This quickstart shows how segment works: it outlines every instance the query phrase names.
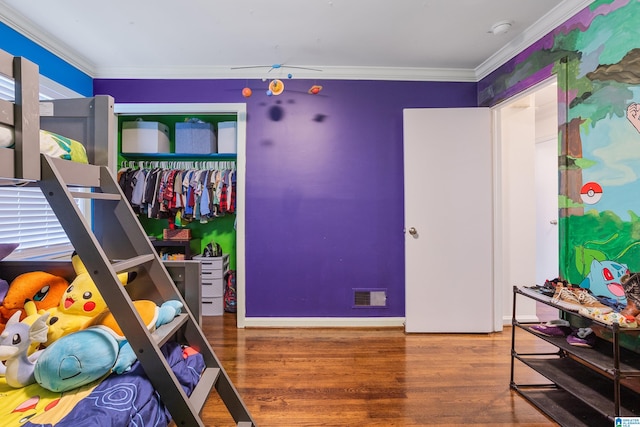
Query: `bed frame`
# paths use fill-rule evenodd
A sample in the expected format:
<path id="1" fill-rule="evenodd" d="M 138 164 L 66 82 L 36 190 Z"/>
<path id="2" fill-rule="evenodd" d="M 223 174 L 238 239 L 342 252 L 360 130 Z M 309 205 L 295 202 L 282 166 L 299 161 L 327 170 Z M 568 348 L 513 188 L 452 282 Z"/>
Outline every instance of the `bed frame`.
<path id="1" fill-rule="evenodd" d="M 0 50 L 0 74 L 14 81 L 15 85 L 15 103 L 0 99 L 0 123 L 14 127 L 15 135 L 15 148 L 0 148 L 0 175 L 5 178 L 12 178 L 30 180 L 38 180 L 40 176 L 39 160 L 34 160 L 39 158 L 39 71 L 38 66 L 23 58 L 13 56 Z"/>
<path id="2" fill-rule="evenodd" d="M 98 96 L 90 98 L 68 99 L 39 102 L 39 72 L 37 66 L 24 58 L 12 56 L 0 49 L 0 74 L 14 81 L 15 87 L 15 102 L 0 100 L 0 123 L 13 127 L 15 134 L 15 146 L 11 148 L 0 148 L 0 178 L 30 181 L 37 181 L 41 179 L 41 171 L 39 145 L 39 130 L 44 129 L 67 137 L 82 142 L 87 152 L 89 163 L 93 165 L 106 166 L 115 171 L 115 116 L 113 112 L 113 99 L 109 96 Z M 64 167 L 74 167 L 72 163 Z M 84 169 L 79 165 L 78 170 Z"/>
<path id="3" fill-rule="evenodd" d="M 210 346 L 200 327 L 200 311 L 189 308 L 200 304 L 199 291 L 200 263 L 195 263 L 197 274 L 185 263 L 174 265 L 162 263 L 112 173 L 116 166 L 109 163 L 114 159 L 116 125 L 112 98 L 108 96 L 39 102 L 39 71 L 37 66 L 25 59 L 0 51 L 0 73 L 15 82 L 15 102 L 0 101 L 0 123 L 14 127 L 15 147 L 0 149 L 0 183 L 27 182 L 40 187 L 111 311 L 117 320 L 154 387 L 177 425 L 204 426 L 199 414 L 211 391 L 214 387 L 238 426 L 249 427 L 255 424 L 238 393 Z M 160 350 L 160 346 L 169 339 L 176 339 L 197 349 L 203 356 L 206 367 L 190 397 L 186 395 Z M 41 128 L 79 141 L 85 146 L 90 165 L 40 155 L 39 132 Z M 133 307 L 132 300 L 147 299 L 159 304 L 170 299 L 182 301 L 185 309 L 170 324 L 161 326 L 152 336 Z M 17 262 L 1 261 L 0 276 L 7 281 L 24 271 L 48 271 L 70 279 L 74 275 L 69 262 Z M 86 198 L 92 201 L 92 225 L 85 219 L 75 203 L 76 198 Z M 133 270 L 139 273 L 135 281 L 124 288 L 118 280 L 118 273 Z M 182 289 L 175 283 L 197 277 L 198 284 L 196 292 L 188 285 Z M 79 186 L 88 191 L 77 191 Z"/>

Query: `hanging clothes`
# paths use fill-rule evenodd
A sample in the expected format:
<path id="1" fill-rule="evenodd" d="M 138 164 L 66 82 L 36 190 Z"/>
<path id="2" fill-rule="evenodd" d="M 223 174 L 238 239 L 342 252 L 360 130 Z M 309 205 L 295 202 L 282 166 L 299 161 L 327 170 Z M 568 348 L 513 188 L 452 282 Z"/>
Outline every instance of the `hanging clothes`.
<path id="1" fill-rule="evenodd" d="M 174 220 L 178 211 L 181 222 L 197 221 L 204 223 L 227 214 L 235 213 L 236 174 L 234 169 L 227 167 L 206 168 L 196 167 L 194 162 L 186 168 L 184 162 L 180 162 L 180 167 L 160 167 L 147 163 L 136 168 L 130 166 L 121 168 L 118 172 L 118 182 L 124 193 L 126 198 L 137 213 L 145 215 L 150 218 Z"/>

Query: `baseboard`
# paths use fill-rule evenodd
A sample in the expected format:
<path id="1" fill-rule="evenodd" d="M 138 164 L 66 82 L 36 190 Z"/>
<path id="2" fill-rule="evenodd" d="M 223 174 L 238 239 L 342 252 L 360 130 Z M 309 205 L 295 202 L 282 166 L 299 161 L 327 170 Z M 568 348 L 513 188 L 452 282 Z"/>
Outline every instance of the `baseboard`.
<path id="1" fill-rule="evenodd" d="M 517 319 L 520 323 L 535 323 L 540 321 L 540 319 L 535 315 L 526 315 L 522 316 L 518 316 Z M 511 325 L 512 323 L 512 317 L 510 316 L 504 316 L 503 319 L 503 325 Z"/>
<path id="2" fill-rule="evenodd" d="M 245 317 L 244 327 L 261 327 L 278 328 L 301 327 L 315 328 L 350 327 L 404 327 L 405 317 L 381 317 L 359 318 L 312 318 L 260 317 Z"/>

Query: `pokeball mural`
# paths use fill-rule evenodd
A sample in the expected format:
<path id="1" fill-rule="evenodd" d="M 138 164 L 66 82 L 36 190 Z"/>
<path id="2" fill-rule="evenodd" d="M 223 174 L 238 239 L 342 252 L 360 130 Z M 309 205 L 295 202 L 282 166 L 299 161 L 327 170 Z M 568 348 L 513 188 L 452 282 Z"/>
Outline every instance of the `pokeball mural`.
<path id="1" fill-rule="evenodd" d="M 596 204 L 601 199 L 603 191 L 601 186 L 595 182 L 589 182 L 584 184 L 582 188 L 580 193 L 582 201 L 586 204 Z"/>

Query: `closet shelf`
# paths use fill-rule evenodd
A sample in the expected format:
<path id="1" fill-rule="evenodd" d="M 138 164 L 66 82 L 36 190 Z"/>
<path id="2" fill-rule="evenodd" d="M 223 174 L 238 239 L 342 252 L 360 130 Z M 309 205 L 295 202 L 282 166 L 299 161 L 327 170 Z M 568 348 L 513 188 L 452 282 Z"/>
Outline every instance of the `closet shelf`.
<path id="1" fill-rule="evenodd" d="M 562 389 L 556 388 L 543 388 L 539 387 L 515 386 L 516 391 L 536 407 L 543 408 L 545 413 L 562 426 L 581 427 L 592 427 L 595 425 L 614 425 L 606 418 L 590 406 L 577 399 L 572 395 Z"/>
<path id="2" fill-rule="evenodd" d="M 551 381 L 557 386 L 592 408 L 604 416 L 611 416 L 615 412 L 614 408 L 615 404 L 611 391 L 614 387 L 613 380 L 600 375 L 576 361 L 568 357 L 562 357 L 555 359 L 542 359 L 534 357 L 517 356 L 518 359 Z M 637 394 L 621 386 L 621 397 L 620 416 L 638 416 L 640 412 L 640 407 Z"/>
<path id="3" fill-rule="evenodd" d="M 513 326 L 521 328 L 541 339 L 548 342 L 563 351 L 601 371 L 614 376 L 614 362 L 613 348 L 612 344 L 604 341 L 598 341 L 595 348 L 588 348 L 572 346 L 567 342 L 565 337 L 551 337 L 542 335 L 535 332 L 528 327 L 536 323 L 527 324 L 529 323 L 522 324 L 516 321 Z M 634 377 L 640 376 L 640 360 L 637 353 L 632 352 L 623 348 L 619 348 L 619 369 L 618 374 L 623 376 Z"/>
<path id="4" fill-rule="evenodd" d="M 158 160 L 165 161 L 188 160 L 196 159 L 205 161 L 209 160 L 213 161 L 220 160 L 237 160 L 237 153 L 222 153 L 200 154 L 169 153 L 119 153 L 122 157 L 128 160 Z"/>

